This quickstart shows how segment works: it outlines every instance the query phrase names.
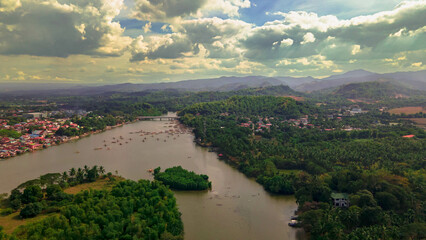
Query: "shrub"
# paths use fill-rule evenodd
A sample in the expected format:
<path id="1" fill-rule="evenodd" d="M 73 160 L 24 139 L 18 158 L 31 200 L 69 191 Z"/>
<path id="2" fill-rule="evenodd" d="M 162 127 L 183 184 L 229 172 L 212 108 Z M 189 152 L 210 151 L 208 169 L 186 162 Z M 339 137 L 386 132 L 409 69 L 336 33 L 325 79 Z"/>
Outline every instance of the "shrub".
<path id="1" fill-rule="evenodd" d="M 52 199 L 53 195 L 57 193 L 62 191 L 62 189 L 59 185 L 53 184 L 55 185 L 49 185 L 46 189 L 46 196 L 48 199 Z"/>
<path id="2" fill-rule="evenodd" d="M 36 216 L 41 212 L 43 208 L 41 203 L 31 203 L 27 205 L 21 210 L 20 215 L 23 218 L 31 218 Z"/>
<path id="3" fill-rule="evenodd" d="M 40 186 L 36 185 L 31 185 L 33 186 L 29 186 L 25 189 L 21 198 L 22 202 L 26 204 L 29 203 L 39 202 L 43 198 L 43 194 L 41 189 Z"/>
<path id="4" fill-rule="evenodd" d="M 7 209 L 3 209 L 0 211 L 0 215 L 5 216 L 9 215 L 15 211 L 11 208 L 5 208 Z"/>
<path id="5" fill-rule="evenodd" d="M 16 199 L 15 199 L 11 201 L 10 200 L 10 205 L 13 210 L 17 210 L 21 208 L 22 203 L 20 199 L 18 198 Z"/>

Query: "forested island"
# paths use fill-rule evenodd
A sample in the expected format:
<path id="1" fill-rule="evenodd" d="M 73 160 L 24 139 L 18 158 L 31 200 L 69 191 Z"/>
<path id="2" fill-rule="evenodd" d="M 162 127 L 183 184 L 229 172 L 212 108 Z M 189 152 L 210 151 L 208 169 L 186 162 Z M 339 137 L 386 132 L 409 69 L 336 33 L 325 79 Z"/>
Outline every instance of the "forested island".
<path id="1" fill-rule="evenodd" d="M 0 227 L 0 240 L 26 239 L 169 239 L 183 239 L 183 226 L 174 195 L 167 187 L 157 181 L 151 182 L 147 180 L 131 181 L 116 177 L 110 173 L 104 174 L 103 168 L 95 166 L 93 168 L 73 169 L 62 174 L 46 174 L 37 179 L 26 182 L 13 190 L 8 198 L 1 201 L 1 212 L 0 221 L 9 227 L 7 235 Z M 31 219 L 31 221 L 23 220 L 18 219 Z"/>
<path id="2" fill-rule="evenodd" d="M 208 181 L 209 177 L 203 174 L 197 174 L 192 171 L 187 171 L 189 170 L 183 169 L 180 165 L 175 167 L 169 168 L 162 172 L 160 167 L 154 169 L 154 179 L 162 182 L 168 186 L 172 189 L 179 190 L 205 190 L 211 188 L 211 183 L 212 182 Z"/>

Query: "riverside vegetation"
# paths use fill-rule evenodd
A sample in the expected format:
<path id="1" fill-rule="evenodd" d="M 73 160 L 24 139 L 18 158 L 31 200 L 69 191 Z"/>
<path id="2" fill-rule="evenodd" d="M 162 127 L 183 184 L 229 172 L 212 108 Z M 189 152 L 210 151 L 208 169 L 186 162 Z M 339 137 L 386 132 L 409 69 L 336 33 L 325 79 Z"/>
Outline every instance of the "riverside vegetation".
<path id="1" fill-rule="evenodd" d="M 270 192 L 280 194 L 294 194 L 299 205 L 299 218 L 312 239 L 422 239 L 426 238 L 425 209 L 426 192 L 425 151 L 426 142 L 424 130 L 403 123 L 392 126 L 386 123 L 397 121 L 396 117 L 385 113 L 374 112 L 352 116 L 342 119 L 328 119 L 324 110 L 289 98 L 261 96 L 263 97 L 233 97 L 227 100 L 215 102 L 194 104 L 180 112 L 182 122 L 194 128 L 197 140 L 201 145 L 215 147 L 231 163 L 248 176 L 254 178 Z M 349 193 L 350 208 L 332 207 L 331 192 Z M 290 119 L 303 116 L 309 118 L 315 124 L 307 125 L 292 125 Z M 343 131 L 344 121 L 363 127 L 352 131 Z M 416 136 L 411 138 L 403 138 L 407 133 Z M 267 128 L 256 127 L 269 122 Z M 331 125 L 334 129 L 326 129 Z M 241 127 L 245 124 L 250 127 Z"/>
<path id="2" fill-rule="evenodd" d="M 5 234 L 0 227 L 0 240 L 25 239 L 183 239 L 183 224 L 181 220 L 181 214 L 178 210 L 173 193 L 165 186 L 158 181 L 151 182 L 147 180 L 131 181 L 118 178 L 109 173 L 105 175 L 102 167 L 93 166 L 93 168 L 73 169 L 62 174 L 48 174 L 22 184 L 12 191 L 8 199 L 2 201 L 2 218 L 15 214 L 14 221 L 21 221 L 11 234 Z M 70 186 L 78 187 L 86 184 L 95 183 L 102 180 L 101 189 L 91 189 L 72 194 L 66 193 Z M 36 221 L 19 220 L 19 218 L 24 219 L 36 218 Z M 15 215 L 19 211 L 19 216 Z"/>

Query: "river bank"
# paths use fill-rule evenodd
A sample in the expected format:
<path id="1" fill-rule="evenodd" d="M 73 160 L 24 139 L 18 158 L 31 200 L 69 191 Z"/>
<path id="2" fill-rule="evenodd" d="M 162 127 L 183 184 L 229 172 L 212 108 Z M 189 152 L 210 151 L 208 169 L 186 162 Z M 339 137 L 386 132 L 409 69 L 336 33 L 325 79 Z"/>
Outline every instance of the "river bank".
<path id="1" fill-rule="evenodd" d="M 55 137 L 54 141 L 50 141 L 47 143 L 42 144 L 40 143 L 36 143 L 29 146 L 34 146 L 34 147 L 14 149 L 9 149 L 9 154 L 0 155 L 0 159 L 7 159 L 15 157 L 26 153 L 30 153 L 41 150 L 46 149 L 53 146 L 57 146 L 71 141 L 75 141 L 88 136 L 95 134 L 101 133 L 105 131 L 110 130 L 114 128 L 124 126 L 122 125 L 127 124 L 129 123 L 126 123 L 122 124 L 118 124 L 113 126 L 109 126 L 105 129 L 101 130 L 92 131 L 82 134 L 78 136 L 66 137 L 68 136 L 59 136 Z M 1 142 L 1 144 L 7 144 L 12 143 L 10 144 L 16 143 L 16 139 L 7 138 L 6 140 L 2 140 L 6 142 Z"/>
<path id="2" fill-rule="evenodd" d="M 132 124 L 128 124 L 106 131 L 48 149 L 18 156 L 12 161 L 0 161 L 0 193 L 9 192 L 21 183 L 47 173 L 60 172 L 86 165 L 91 166 L 95 165 L 104 166 L 106 170 L 115 174 L 116 170 L 122 177 L 134 180 L 145 179 L 153 180 L 153 175 L 146 170 L 160 167 L 164 169 L 179 166 L 199 174 L 206 174 L 212 182 L 212 191 L 190 192 L 174 191 L 184 224 L 186 240 L 243 239 L 253 240 L 260 239 L 304 239 L 304 232 L 291 228 L 287 225 L 291 216 L 298 207 L 293 196 L 275 196 L 266 192 L 261 185 L 248 178 L 223 161 L 219 161 L 217 154 L 199 146 L 194 143 L 194 136 L 189 129 L 182 134 L 170 135 L 164 131 L 175 130 L 177 124 L 169 121 L 139 121 Z M 123 136 L 122 145 L 110 143 L 121 136 Z M 103 147 L 102 151 L 93 149 L 98 147 Z M 141 135 L 140 130 L 150 134 Z M 106 151 L 104 143 L 111 149 Z M 156 132 L 162 134 L 152 135 Z"/>

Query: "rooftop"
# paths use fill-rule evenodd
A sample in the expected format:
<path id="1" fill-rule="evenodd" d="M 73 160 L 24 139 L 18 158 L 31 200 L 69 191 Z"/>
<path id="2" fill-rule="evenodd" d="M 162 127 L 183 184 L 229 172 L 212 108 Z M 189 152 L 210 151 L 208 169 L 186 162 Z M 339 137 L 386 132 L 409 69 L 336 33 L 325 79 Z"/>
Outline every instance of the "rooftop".
<path id="1" fill-rule="evenodd" d="M 331 198 L 336 199 L 348 199 L 349 197 L 347 193 L 331 193 Z"/>

